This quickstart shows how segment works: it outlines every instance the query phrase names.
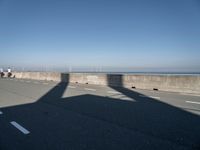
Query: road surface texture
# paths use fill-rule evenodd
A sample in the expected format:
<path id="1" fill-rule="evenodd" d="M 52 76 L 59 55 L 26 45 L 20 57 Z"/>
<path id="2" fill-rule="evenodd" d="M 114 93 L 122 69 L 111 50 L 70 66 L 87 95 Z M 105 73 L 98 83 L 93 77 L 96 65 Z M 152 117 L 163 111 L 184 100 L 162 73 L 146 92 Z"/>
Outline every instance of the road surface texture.
<path id="1" fill-rule="evenodd" d="M 195 95 L 180 93 L 175 93 L 122 88 L 114 87 L 112 85 L 104 86 L 98 86 L 94 85 L 69 83 L 64 82 L 60 83 L 51 81 L 42 81 L 18 79 L 10 79 L 4 78 L 0 80 L 0 150 L 108 150 L 187 150 L 192 149 L 196 150 L 200 149 L 200 95 Z"/>

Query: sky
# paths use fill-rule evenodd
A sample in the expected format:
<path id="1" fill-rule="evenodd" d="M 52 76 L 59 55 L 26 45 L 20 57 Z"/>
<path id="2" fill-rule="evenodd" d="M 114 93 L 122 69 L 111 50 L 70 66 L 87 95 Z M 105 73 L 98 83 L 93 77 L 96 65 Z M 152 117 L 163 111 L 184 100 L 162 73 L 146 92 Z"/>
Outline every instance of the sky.
<path id="1" fill-rule="evenodd" d="M 51 68 L 65 67 L 69 69 L 76 68 L 95 68 L 100 71 L 104 68 L 113 68 L 119 71 L 183 71 L 200 72 L 200 0 L 16 0 L 0 0 L 0 66 L 7 66 L 27 68 L 47 67 Z"/>

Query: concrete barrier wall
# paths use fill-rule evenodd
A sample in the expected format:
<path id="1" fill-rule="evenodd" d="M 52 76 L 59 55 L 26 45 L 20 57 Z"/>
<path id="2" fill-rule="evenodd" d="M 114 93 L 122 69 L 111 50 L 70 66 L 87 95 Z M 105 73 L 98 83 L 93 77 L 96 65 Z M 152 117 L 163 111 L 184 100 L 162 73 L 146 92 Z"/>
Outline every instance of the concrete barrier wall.
<path id="1" fill-rule="evenodd" d="M 126 75 L 128 76 L 124 76 L 124 82 L 125 86 L 135 86 L 136 88 L 154 90 L 152 89 L 157 89 L 163 91 L 181 92 L 192 93 L 199 93 L 200 95 L 200 76 L 176 75 L 132 75 Z"/>
<path id="2" fill-rule="evenodd" d="M 14 74 L 12 75 L 16 77 L 14 78 L 29 79 L 38 80 L 42 80 L 57 81 L 61 81 L 62 77 L 61 79 L 61 75 L 60 73 L 46 72 L 14 72 L 11 74 Z"/>
<path id="3" fill-rule="evenodd" d="M 47 72 L 14 72 L 13 74 L 17 78 L 28 79 L 43 80 L 60 81 L 87 84 L 105 85 L 114 86 L 122 86 L 128 88 L 132 88 L 132 87 L 140 89 L 146 89 L 150 90 L 157 89 L 161 91 L 182 92 L 187 93 L 191 93 L 200 94 L 200 76 L 184 75 L 127 75 L 105 74 L 83 73 L 74 73 L 66 74 Z"/>

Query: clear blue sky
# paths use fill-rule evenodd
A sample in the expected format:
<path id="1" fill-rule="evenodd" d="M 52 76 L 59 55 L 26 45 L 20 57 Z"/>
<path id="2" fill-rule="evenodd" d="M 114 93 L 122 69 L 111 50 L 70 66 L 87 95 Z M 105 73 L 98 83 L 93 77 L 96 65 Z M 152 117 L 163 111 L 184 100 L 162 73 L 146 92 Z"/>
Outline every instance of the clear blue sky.
<path id="1" fill-rule="evenodd" d="M 200 0 L 103 0 L 0 0 L 0 65 L 21 66 L 39 66 L 43 65 L 52 66 L 73 66 L 86 67 L 95 66 L 128 68 L 132 71 L 140 70 L 145 71 L 149 70 L 156 71 L 169 70 L 176 71 L 200 71 Z"/>

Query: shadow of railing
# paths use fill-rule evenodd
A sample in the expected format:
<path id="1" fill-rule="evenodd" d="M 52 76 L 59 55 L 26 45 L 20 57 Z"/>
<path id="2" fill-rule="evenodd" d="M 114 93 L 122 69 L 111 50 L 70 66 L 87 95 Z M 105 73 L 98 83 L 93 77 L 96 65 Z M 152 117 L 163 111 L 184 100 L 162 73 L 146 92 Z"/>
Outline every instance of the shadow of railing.
<path id="1" fill-rule="evenodd" d="M 60 82 L 54 87 L 43 96 L 37 101 L 40 102 L 55 102 L 53 101 L 57 102 L 57 100 L 59 100 L 62 96 L 63 94 L 66 90 L 69 83 L 69 81 L 70 75 L 68 74 L 61 74 L 61 82 Z"/>
<path id="2" fill-rule="evenodd" d="M 138 142 L 141 149 L 176 149 L 176 146 L 182 146 L 188 148 L 192 148 L 196 149 L 200 148 L 200 117 L 175 107 L 152 98 L 142 97 L 140 93 L 123 87 L 123 75 L 107 75 L 107 82 L 109 87 L 132 99 L 134 101 L 130 101 L 113 98 L 87 94 L 63 98 L 61 97 L 67 88 L 70 76 L 64 73 L 61 77 L 62 81 L 54 87 L 36 102 L 32 104 L 28 104 L 4 108 L 5 113 L 15 117 L 26 125 L 31 131 L 30 139 L 24 139 L 23 144 L 16 146 L 17 149 L 30 148 L 32 144 L 34 149 L 42 149 L 41 146 L 44 146 L 43 149 L 111 149 L 131 149 L 138 146 Z M 15 142 L 20 142 L 22 138 L 13 136 Z M 5 143 L 11 139 L 0 139 Z M 7 145 L 11 146 L 8 142 Z"/>
<path id="3" fill-rule="evenodd" d="M 107 83 L 109 87 L 122 94 L 132 99 L 133 100 L 132 104 L 131 101 L 128 106 L 123 109 L 126 109 L 126 114 L 122 115 L 121 119 L 123 120 L 127 119 L 129 123 L 122 124 L 130 128 L 132 128 L 140 132 L 157 137 L 160 137 L 160 139 L 166 139 L 173 142 L 185 145 L 189 145 L 191 146 L 200 148 L 200 120 L 200 116 L 192 114 L 174 106 L 167 104 L 151 97 L 149 97 L 133 90 L 124 87 L 123 83 L 123 75 L 107 75 Z M 119 112 L 123 113 L 124 111 Z"/>

